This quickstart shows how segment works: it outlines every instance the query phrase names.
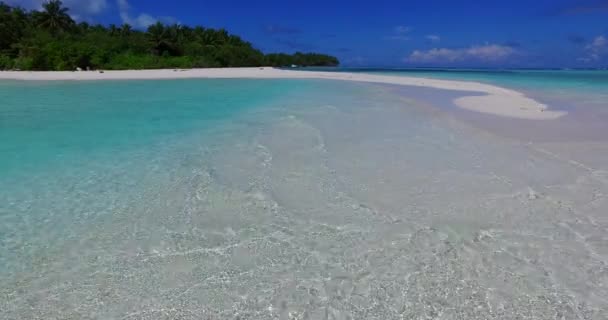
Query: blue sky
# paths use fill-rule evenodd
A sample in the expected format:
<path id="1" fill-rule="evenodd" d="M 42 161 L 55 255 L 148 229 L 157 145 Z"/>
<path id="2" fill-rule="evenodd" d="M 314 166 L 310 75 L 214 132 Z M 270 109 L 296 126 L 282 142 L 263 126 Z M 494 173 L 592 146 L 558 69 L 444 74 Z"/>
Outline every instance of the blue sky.
<path id="1" fill-rule="evenodd" d="M 142 0 L 63 0 L 72 9 L 71 14 L 79 20 L 118 24 L 127 22 L 140 28 L 158 20 L 170 23 L 198 24 L 210 27 L 223 27 L 245 38 L 264 51 L 320 51 L 338 56 L 345 66 L 401 66 L 516 67 L 608 67 L 608 0 L 415 0 L 335 1 L 327 0 L 289 1 L 285 0 L 247 1 L 228 0 L 224 1 L 190 0 L 156 1 Z M 38 7 L 43 0 L 3 0 L 9 3 L 31 8 Z"/>

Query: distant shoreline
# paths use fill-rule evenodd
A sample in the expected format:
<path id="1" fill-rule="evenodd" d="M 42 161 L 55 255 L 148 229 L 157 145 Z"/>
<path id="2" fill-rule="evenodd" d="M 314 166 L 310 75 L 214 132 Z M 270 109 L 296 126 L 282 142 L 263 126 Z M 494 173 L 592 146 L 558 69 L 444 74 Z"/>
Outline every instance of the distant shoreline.
<path id="1" fill-rule="evenodd" d="M 151 80 L 174 79 L 229 79 L 233 78 L 256 79 L 318 79 L 375 83 L 422 87 L 469 92 L 478 92 L 486 95 L 466 96 L 454 99 L 454 103 L 463 109 L 505 117 L 536 120 L 548 120 L 560 118 L 567 112 L 551 110 L 545 105 L 527 97 L 521 92 L 492 85 L 475 82 L 433 79 L 414 77 L 410 77 L 341 72 L 307 71 L 288 70 L 269 67 L 256 67 L 254 68 L 221 68 L 199 69 L 167 69 L 143 70 L 95 71 L 0 71 L 0 80 L 41 81 L 84 81 L 107 80 Z"/>

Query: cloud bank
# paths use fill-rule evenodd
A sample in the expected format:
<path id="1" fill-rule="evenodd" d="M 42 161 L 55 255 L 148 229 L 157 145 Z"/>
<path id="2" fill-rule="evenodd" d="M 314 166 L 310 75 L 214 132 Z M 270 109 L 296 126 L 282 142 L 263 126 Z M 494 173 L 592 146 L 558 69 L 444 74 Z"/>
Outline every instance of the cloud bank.
<path id="1" fill-rule="evenodd" d="M 386 38 L 390 40 L 409 40 L 409 36 L 408 35 L 412 28 L 407 26 L 399 25 L 400 26 L 395 26 L 393 29 L 393 34 L 387 37 Z"/>
<path id="2" fill-rule="evenodd" d="M 425 38 L 431 42 L 436 43 L 440 42 L 441 41 L 441 37 L 437 35 L 434 35 L 430 34 L 432 35 L 427 35 Z"/>
<path id="3" fill-rule="evenodd" d="M 105 11 L 110 7 L 108 0 L 62 0 L 65 7 L 70 8 L 69 13 L 72 18 L 77 21 L 85 21 L 92 20 L 95 16 L 99 15 Z M 158 21 L 162 21 L 166 23 L 175 23 L 176 19 L 169 17 L 155 17 L 146 13 L 142 13 L 136 16 L 131 16 L 131 7 L 127 0 L 116 0 L 116 3 L 120 17 L 123 23 L 127 23 L 138 29 L 144 29 Z M 49 0 L 4 0 L 8 5 L 19 6 L 28 9 L 34 9 L 38 10 L 42 9 L 42 4 Z"/>
<path id="4" fill-rule="evenodd" d="M 516 54 L 516 50 L 511 47 L 497 44 L 486 44 L 488 45 L 474 46 L 466 48 L 458 48 L 454 49 L 448 48 L 436 48 L 424 51 L 425 50 L 414 50 L 405 60 L 406 62 L 425 63 L 433 63 L 435 62 L 448 63 L 468 61 L 489 62 L 496 62 L 503 61 Z"/>
<path id="5" fill-rule="evenodd" d="M 63 4 L 70 9 L 69 14 L 76 20 L 84 20 L 101 13 L 108 7 L 107 0 L 63 0 Z M 28 9 L 34 9 L 38 10 L 42 8 L 42 4 L 48 0 L 4 0 L 8 5 L 19 6 Z"/>
<path id="6" fill-rule="evenodd" d="M 120 16 L 123 23 L 129 24 L 138 29 L 144 29 L 153 24 L 154 24 L 160 20 L 146 13 L 142 13 L 135 17 L 132 17 L 129 12 L 130 12 L 130 6 L 127 0 L 117 0 L 118 7 Z"/>
<path id="7" fill-rule="evenodd" d="M 602 59 L 606 55 L 608 55 L 608 38 L 602 35 L 595 37 L 592 42 L 585 47 L 585 51 L 587 52 L 587 56 L 579 59 L 579 61 L 588 62 L 598 61 Z"/>

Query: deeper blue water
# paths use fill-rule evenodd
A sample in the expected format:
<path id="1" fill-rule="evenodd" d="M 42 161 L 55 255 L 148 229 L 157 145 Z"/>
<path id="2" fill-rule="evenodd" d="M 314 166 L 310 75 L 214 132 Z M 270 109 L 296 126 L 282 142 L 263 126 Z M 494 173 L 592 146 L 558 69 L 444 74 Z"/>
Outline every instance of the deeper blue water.
<path id="1" fill-rule="evenodd" d="M 604 70 L 468 70 L 434 69 L 376 70 L 367 70 L 363 69 L 362 72 L 372 72 L 404 74 L 415 76 L 440 78 L 460 80 L 467 80 L 487 82 L 499 85 L 527 89 L 535 89 L 558 90 L 562 89 L 577 90 L 588 92 L 605 93 L 608 88 L 608 71 Z"/>
<path id="2" fill-rule="evenodd" d="M 608 107 L 608 70 L 479 70 L 473 69 L 469 70 L 455 69 L 395 69 L 345 68 L 343 69 L 335 69 L 334 71 L 358 72 L 379 74 L 421 77 L 456 80 L 475 81 L 487 83 L 523 91 L 530 94 L 545 97 L 553 97 L 557 96 L 563 99 L 569 99 L 582 104 L 587 103 L 595 105 Z"/>
<path id="3" fill-rule="evenodd" d="M 401 95 L 391 86 L 315 80 L 226 80 L 101 81 L 93 82 L 0 82 L 0 319 L 418 319 L 422 318 L 471 319 L 608 319 L 608 280 L 605 213 L 608 206 L 608 143 L 600 142 L 542 143 L 506 138 L 470 126 L 431 104 L 449 104 L 455 93 L 427 90 L 419 97 L 437 96 L 433 101 L 418 101 L 416 87 Z M 528 88 L 547 84 L 545 78 L 596 86 L 595 76 L 525 75 L 526 86 L 510 77 L 511 84 Z M 490 81 L 508 81 L 501 75 L 484 75 Z"/>

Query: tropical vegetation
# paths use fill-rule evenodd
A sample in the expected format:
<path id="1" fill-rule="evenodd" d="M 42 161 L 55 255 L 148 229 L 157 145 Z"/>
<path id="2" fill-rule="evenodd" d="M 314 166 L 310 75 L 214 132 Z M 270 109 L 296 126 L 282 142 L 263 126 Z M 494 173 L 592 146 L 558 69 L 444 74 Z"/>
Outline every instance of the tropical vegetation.
<path id="1" fill-rule="evenodd" d="M 150 26 L 144 31 L 135 29 L 128 24 L 103 26 L 99 24 L 93 25 L 86 22 L 76 23 L 69 14 L 69 10 L 58 0 L 52 0 L 43 4 L 42 10 L 27 11 L 21 8 L 10 6 L 0 1 L 0 69 L 41 70 L 110 69 L 194 68 L 218 67 L 287 66 L 293 65 L 304 66 L 335 66 L 339 64 L 338 58 L 323 54 L 297 52 L 293 54 L 278 53 L 274 54 L 265 54 L 240 37 L 222 29 L 207 28 L 200 26 L 192 27 L 178 24 L 166 25 L 160 22 Z"/>

